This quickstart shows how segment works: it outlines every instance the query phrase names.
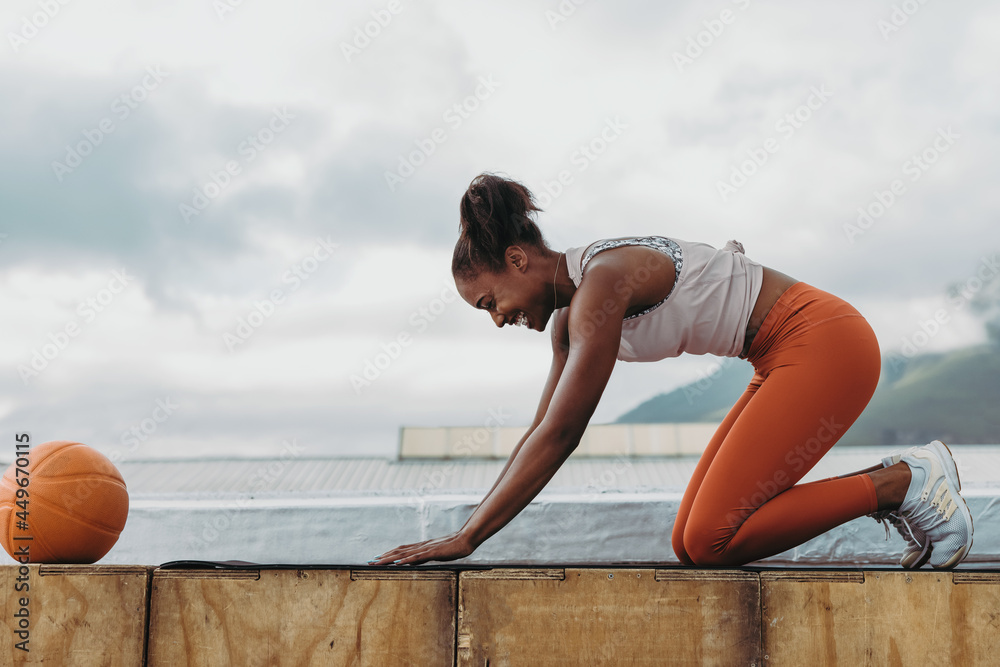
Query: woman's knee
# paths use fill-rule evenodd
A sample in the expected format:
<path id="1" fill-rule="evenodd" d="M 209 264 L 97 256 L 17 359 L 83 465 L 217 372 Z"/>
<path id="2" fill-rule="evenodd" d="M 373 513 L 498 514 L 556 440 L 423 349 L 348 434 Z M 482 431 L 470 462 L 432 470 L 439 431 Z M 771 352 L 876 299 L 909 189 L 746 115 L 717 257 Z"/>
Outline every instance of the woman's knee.
<path id="1" fill-rule="evenodd" d="M 673 550 L 682 565 L 694 565 L 693 561 L 686 551 L 684 544 L 684 524 L 678 519 L 674 525 L 672 533 L 672 544 Z"/>
<path id="2" fill-rule="evenodd" d="M 684 549 L 690 561 L 689 565 L 698 566 L 714 566 L 723 564 L 721 561 L 722 555 L 717 552 L 710 541 L 702 536 L 694 534 L 685 534 Z"/>
<path id="3" fill-rule="evenodd" d="M 732 566 L 742 564 L 737 556 L 728 549 L 729 544 L 739 526 L 727 527 L 724 531 L 715 524 L 708 524 L 696 521 L 689 521 L 683 532 L 682 545 L 691 565 L 700 566 Z"/>

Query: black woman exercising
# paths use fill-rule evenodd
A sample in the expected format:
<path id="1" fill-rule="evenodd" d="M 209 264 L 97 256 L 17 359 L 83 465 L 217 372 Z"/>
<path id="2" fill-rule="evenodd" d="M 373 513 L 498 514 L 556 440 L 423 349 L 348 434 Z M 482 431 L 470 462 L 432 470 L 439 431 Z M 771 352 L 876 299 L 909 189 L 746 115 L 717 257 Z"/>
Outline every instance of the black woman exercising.
<path id="1" fill-rule="evenodd" d="M 549 248 L 531 215 L 539 211 L 530 192 L 518 182 L 485 172 L 472 181 L 460 203 L 461 233 L 453 255 L 452 270 L 460 296 L 473 307 L 486 311 L 497 326 L 522 325 L 542 333 L 551 319 L 552 364 L 536 414 L 490 491 L 458 532 L 443 537 L 400 546 L 372 559 L 369 564 L 415 564 L 464 558 L 509 522 L 539 493 L 577 446 L 597 406 L 617 360 L 651 362 L 685 353 L 737 357 L 751 362 L 756 374 L 708 443 L 685 492 L 673 526 L 672 545 L 678 560 L 689 566 L 737 566 L 780 553 L 848 521 L 866 515 L 894 525 L 906 543 L 899 563 L 905 568 L 952 568 L 966 557 L 972 544 L 973 520 L 961 492 L 957 468 L 948 448 L 939 441 L 887 456 L 867 470 L 802 484 L 797 483 L 851 426 L 868 403 L 878 382 L 881 361 L 877 338 L 865 318 L 846 301 L 747 258 L 740 243 L 729 241 L 723 248 L 661 236 L 611 238 L 558 253 Z"/>

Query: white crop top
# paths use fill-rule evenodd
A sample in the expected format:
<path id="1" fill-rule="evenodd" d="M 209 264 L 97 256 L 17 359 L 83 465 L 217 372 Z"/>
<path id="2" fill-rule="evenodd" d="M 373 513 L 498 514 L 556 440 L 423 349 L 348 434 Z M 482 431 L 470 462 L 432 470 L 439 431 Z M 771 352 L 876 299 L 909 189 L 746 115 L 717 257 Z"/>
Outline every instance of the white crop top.
<path id="1" fill-rule="evenodd" d="M 569 274 L 576 286 L 580 285 L 586 265 L 596 253 L 625 245 L 643 245 L 665 253 L 674 262 L 675 282 L 666 298 L 643 311 L 624 318 L 618 359 L 625 361 L 653 361 L 686 353 L 736 357 L 742 352 L 747 325 L 762 284 L 764 266 L 746 257 L 741 243 L 731 240 L 720 250 L 707 244 L 657 236 L 603 239 L 585 247 L 570 248 L 565 252 Z"/>

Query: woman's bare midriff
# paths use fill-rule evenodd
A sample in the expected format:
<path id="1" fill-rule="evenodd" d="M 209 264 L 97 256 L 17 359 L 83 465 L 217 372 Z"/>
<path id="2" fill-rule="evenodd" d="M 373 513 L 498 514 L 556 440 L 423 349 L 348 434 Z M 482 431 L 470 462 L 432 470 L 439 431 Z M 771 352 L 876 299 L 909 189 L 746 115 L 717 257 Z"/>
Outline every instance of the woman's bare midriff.
<path id="1" fill-rule="evenodd" d="M 745 358 L 748 353 L 755 335 L 759 329 L 771 308 L 774 304 L 787 289 L 799 281 L 787 275 L 767 267 L 763 267 L 763 278 L 761 288 L 748 322 L 744 346 L 740 356 Z"/>

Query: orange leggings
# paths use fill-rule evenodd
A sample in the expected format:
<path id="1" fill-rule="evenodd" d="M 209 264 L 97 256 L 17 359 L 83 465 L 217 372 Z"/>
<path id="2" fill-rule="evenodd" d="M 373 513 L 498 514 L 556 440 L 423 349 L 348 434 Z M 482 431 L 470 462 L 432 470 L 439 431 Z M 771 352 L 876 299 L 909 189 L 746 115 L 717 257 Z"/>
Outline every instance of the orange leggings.
<path id="1" fill-rule="evenodd" d="M 881 360 L 876 336 L 863 316 L 844 300 L 800 281 L 787 289 L 767 314 L 746 356 L 757 370 L 749 386 L 724 419 L 707 446 L 686 489 L 672 532 L 672 547 L 683 565 L 740 565 L 783 552 L 845 522 L 878 510 L 874 485 L 867 473 L 795 485 L 855 422 L 873 394 L 879 377 Z"/>

